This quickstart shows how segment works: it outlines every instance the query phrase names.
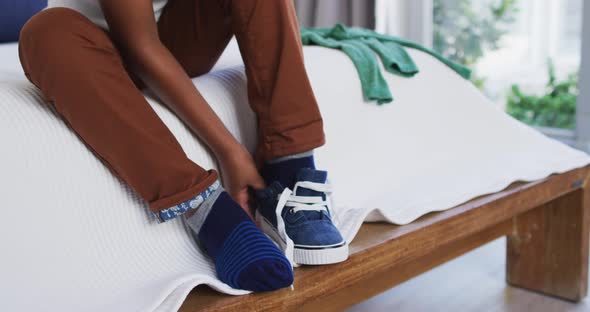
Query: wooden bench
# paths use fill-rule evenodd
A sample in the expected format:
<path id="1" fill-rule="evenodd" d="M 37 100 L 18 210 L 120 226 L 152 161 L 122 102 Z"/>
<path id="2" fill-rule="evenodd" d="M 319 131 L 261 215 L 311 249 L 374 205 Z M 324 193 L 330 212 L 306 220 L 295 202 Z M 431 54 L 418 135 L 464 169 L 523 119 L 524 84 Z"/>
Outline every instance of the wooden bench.
<path id="1" fill-rule="evenodd" d="M 507 235 L 507 282 L 511 285 L 572 301 L 580 301 L 587 293 L 590 209 L 590 166 L 528 183 L 516 183 L 500 192 L 480 197 L 446 211 L 428 214 L 410 224 L 401 226 L 379 223 L 365 224 L 351 245 L 351 256 L 346 262 L 325 266 L 295 268 L 295 290 L 285 289 L 270 293 L 262 293 L 243 296 L 229 296 L 218 293 L 205 286 L 199 286 L 189 294 L 180 311 L 264 311 L 268 310 L 337 311 L 367 299 L 501 236 Z"/>

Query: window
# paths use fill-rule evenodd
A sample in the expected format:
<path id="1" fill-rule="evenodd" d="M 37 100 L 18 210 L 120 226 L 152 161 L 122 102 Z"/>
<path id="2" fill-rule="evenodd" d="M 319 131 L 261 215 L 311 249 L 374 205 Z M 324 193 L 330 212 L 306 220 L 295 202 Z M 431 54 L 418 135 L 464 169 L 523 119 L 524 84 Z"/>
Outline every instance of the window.
<path id="1" fill-rule="evenodd" d="M 493 101 L 517 118 L 537 128 L 548 135 L 590 152 L 590 1 L 576 0 L 376 0 L 376 31 L 406 38 L 431 47 L 454 60 L 468 64 L 475 72 L 474 82 Z"/>
<path id="2" fill-rule="evenodd" d="M 560 128 L 574 130 L 576 121 L 577 75 L 580 63 L 582 16 L 582 0 L 434 0 L 434 29 L 435 37 L 434 48 L 446 55 L 472 67 L 475 73 L 474 82 L 495 102 L 506 109 L 510 114 L 526 123 L 543 128 Z"/>

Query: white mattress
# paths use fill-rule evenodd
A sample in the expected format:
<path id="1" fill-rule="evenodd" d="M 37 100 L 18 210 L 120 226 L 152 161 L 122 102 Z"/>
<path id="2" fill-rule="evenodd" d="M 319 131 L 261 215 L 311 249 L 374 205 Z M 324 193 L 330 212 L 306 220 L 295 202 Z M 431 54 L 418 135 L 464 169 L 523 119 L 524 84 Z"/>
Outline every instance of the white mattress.
<path id="1" fill-rule="evenodd" d="M 232 289 L 215 278 L 212 263 L 197 249 L 181 219 L 158 225 L 151 220 L 146 205 L 106 169 L 62 122 L 40 102 L 38 91 L 27 82 L 11 77 L 12 82 L 0 82 L 0 141 L 3 145 L 0 155 L 2 214 L 0 229 L 0 311 L 175 311 L 194 285 L 206 283 L 223 292 L 238 295 L 246 292 Z M 590 160 L 587 155 L 546 137 L 513 119 L 492 104 L 469 83 L 427 55 L 411 51 L 422 72 L 412 79 L 386 75 L 396 101 L 382 106 L 363 102 L 358 78 L 350 60 L 338 51 L 310 47 L 305 49 L 306 64 L 324 118 L 328 144 L 316 151 L 317 165 L 328 170 L 336 191 L 334 199 L 342 231 L 349 240 L 353 238 L 363 220 L 382 220 L 403 225 L 428 212 L 446 209 L 479 195 L 497 191 L 518 180 L 533 180 L 586 165 Z M 193 81 L 232 133 L 253 152 L 255 144 L 255 119 L 246 102 L 246 82 L 235 44 L 212 73 Z M 179 140 L 189 157 L 207 169 L 217 165 L 209 153 L 169 111 L 150 98 L 150 103 Z"/>
<path id="2" fill-rule="evenodd" d="M 26 80 L 23 72 L 20 63 L 18 55 L 18 43 L 0 43 L 0 83 L 4 82 L 19 81 Z"/>

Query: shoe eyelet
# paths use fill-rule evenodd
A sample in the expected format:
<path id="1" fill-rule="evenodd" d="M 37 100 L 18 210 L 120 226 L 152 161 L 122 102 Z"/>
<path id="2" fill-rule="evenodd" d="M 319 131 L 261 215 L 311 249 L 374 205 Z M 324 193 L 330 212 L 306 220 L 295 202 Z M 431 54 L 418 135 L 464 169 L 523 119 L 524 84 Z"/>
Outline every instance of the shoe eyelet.
<path id="1" fill-rule="evenodd" d="M 289 208 L 289 213 L 292 214 L 294 214 L 295 213 L 293 208 L 291 208 L 290 210 Z"/>

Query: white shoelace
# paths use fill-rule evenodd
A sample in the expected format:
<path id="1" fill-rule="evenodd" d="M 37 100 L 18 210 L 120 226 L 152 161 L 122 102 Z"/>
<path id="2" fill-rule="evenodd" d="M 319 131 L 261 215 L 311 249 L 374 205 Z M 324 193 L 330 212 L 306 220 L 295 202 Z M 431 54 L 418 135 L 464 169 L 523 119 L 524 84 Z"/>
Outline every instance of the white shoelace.
<path id="1" fill-rule="evenodd" d="M 286 204 L 287 207 L 292 207 L 290 210 L 291 213 L 295 213 L 299 211 L 325 211 L 330 213 L 329 208 L 330 204 L 328 200 L 324 200 L 319 196 L 305 196 L 291 195 L 288 200 Z M 297 189 L 302 187 L 311 190 L 325 193 L 326 197 L 331 194 L 332 190 L 331 185 L 323 183 L 319 183 L 307 181 L 301 181 L 296 183 L 294 189 L 293 194 L 297 194 Z"/>
<path id="2" fill-rule="evenodd" d="M 292 191 L 288 188 L 285 188 L 279 196 L 277 206 L 275 211 L 276 215 L 278 233 L 285 244 L 283 252 L 293 267 L 297 267 L 299 265 L 294 262 L 294 243 L 287 235 L 284 221 L 282 217 L 282 212 L 285 207 L 291 207 L 288 213 L 295 213 L 299 211 L 325 211 L 331 214 L 331 201 L 327 199 L 332 192 L 331 184 L 324 183 L 319 183 L 308 181 L 298 181 L 294 187 L 294 191 Z M 315 191 L 326 193 L 326 200 L 324 200 L 319 196 L 306 196 L 294 195 L 300 187 Z"/>

